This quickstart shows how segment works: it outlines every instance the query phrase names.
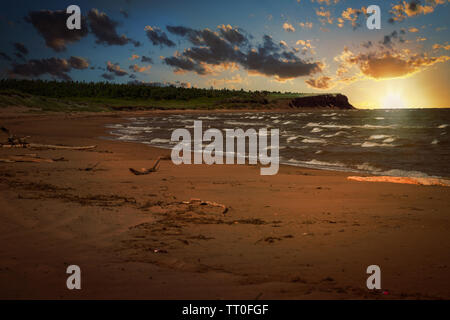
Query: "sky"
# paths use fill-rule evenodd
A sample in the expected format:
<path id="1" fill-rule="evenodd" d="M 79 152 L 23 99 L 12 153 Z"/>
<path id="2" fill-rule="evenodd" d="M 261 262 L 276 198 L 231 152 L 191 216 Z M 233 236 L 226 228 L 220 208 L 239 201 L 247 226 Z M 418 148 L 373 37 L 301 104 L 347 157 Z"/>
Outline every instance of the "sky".
<path id="1" fill-rule="evenodd" d="M 450 68 L 448 23 L 450 16 L 450 0 L 297 0 L 159 1 L 122 0 L 114 1 L 18 1 L 3 3 L 0 15 L 0 78 L 47 79 L 82 81 L 105 81 L 115 83 L 153 83 L 189 87 L 279 91 L 288 92 L 344 93 L 353 105 L 360 108 L 405 107 L 450 107 L 450 91 L 449 80 Z M 68 30 L 66 8 L 70 5 L 79 5 L 82 15 L 81 30 Z M 381 10 L 381 29 L 369 30 L 366 25 L 369 5 L 378 5 Z"/>

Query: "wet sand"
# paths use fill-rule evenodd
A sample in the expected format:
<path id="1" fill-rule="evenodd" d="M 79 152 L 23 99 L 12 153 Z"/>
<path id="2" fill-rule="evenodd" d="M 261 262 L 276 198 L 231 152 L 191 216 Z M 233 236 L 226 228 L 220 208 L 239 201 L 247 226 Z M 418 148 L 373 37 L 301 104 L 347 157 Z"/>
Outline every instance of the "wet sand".
<path id="1" fill-rule="evenodd" d="M 159 156 L 169 156 L 169 151 L 139 144 L 101 139 L 108 135 L 105 125 L 121 121 L 124 114 L 85 115 L 19 115 L 13 113 L 0 117 L 1 124 L 19 136 L 30 136 L 29 142 L 78 146 L 97 145 L 94 150 L 0 149 L 0 158 L 30 154 L 43 158 L 61 159 L 66 161 L 34 163 L 22 162 L 0 163 L 0 298 L 131 299 L 394 299 L 450 298 L 450 188 L 347 180 L 349 174 L 282 166 L 276 176 L 260 176 L 259 167 L 244 165 L 175 165 L 165 157 L 157 172 L 141 176 L 133 175 L 128 168 L 149 168 Z M 78 264 L 82 271 L 82 291 L 66 289 L 66 266 Z M 366 289 L 366 267 L 374 264 L 381 267 L 381 292 Z M 192 198 L 224 204 L 229 210 L 207 204 L 188 203 Z"/>

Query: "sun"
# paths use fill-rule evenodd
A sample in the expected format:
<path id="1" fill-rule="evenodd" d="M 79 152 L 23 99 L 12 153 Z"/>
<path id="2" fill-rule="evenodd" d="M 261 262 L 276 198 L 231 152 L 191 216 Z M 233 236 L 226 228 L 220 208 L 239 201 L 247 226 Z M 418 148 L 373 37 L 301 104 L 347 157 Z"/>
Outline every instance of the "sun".
<path id="1" fill-rule="evenodd" d="M 381 102 L 381 107 L 387 109 L 405 108 L 405 103 L 402 97 L 399 93 L 390 93 L 383 97 L 383 98 Z"/>

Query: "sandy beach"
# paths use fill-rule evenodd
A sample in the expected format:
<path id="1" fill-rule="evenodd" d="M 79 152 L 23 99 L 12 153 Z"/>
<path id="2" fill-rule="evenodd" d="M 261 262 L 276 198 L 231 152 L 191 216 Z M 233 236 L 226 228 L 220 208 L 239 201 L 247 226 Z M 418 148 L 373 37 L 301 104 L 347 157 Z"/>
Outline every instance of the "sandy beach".
<path id="1" fill-rule="evenodd" d="M 285 166 L 275 176 L 260 176 L 258 166 L 240 165 L 174 165 L 168 157 L 171 151 L 134 143 L 108 140 L 105 125 L 119 122 L 130 113 L 88 114 L 21 115 L 11 112 L 0 117 L 1 124 L 18 136 L 30 136 L 28 142 L 77 146 L 97 145 L 93 150 L 65 150 L 0 148 L 0 158 L 22 155 L 59 160 L 50 162 L 16 162 L 0 164 L 0 299 L 135 299 L 437 299 L 450 299 L 450 242 L 449 187 L 423 186 L 388 183 L 348 181 L 350 173 L 324 171 Z M 66 289 L 66 267 L 72 264 L 79 265 L 82 271 L 82 291 Z M 382 290 L 373 292 L 366 288 L 366 268 L 370 265 L 380 265 Z M 140 176 L 132 174 L 128 168 L 150 168 L 159 156 L 164 156 L 157 172 Z M 193 199 L 223 204 L 228 210 L 207 203 L 203 205 Z"/>

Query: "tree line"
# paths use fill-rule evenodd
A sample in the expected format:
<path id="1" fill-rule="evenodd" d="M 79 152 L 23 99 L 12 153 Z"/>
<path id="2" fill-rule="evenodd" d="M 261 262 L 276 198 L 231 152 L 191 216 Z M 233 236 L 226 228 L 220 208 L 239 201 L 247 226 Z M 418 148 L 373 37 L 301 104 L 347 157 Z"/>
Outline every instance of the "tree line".
<path id="1" fill-rule="evenodd" d="M 222 99 L 239 97 L 243 98 L 259 96 L 266 96 L 270 94 L 281 94 L 281 92 L 235 90 L 225 89 L 185 88 L 172 85 L 166 86 L 141 83 L 135 84 L 117 84 L 105 82 L 54 81 L 44 80 L 30 80 L 2 79 L 0 82 L 0 91 L 10 90 L 35 95 L 55 98 L 78 97 L 105 98 L 140 99 L 167 100 L 187 100 L 206 97 L 209 98 L 222 98 Z"/>

